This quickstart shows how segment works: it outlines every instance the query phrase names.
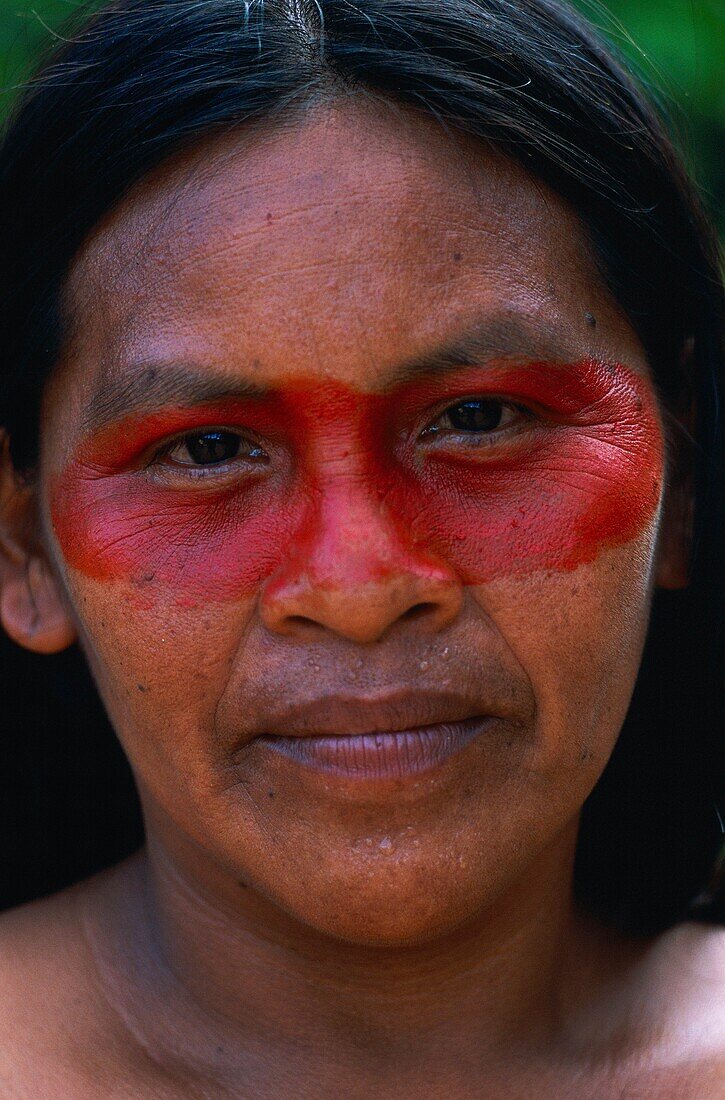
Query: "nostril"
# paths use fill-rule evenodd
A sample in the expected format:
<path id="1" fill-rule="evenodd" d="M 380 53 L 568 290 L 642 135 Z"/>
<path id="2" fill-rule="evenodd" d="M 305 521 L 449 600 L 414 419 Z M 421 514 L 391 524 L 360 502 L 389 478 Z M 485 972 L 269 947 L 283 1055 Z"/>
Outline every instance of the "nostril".
<path id="1" fill-rule="evenodd" d="M 287 615 L 287 620 L 290 624 L 303 626 L 314 625 L 313 620 L 307 617 L 300 615 Z"/>
<path id="2" fill-rule="evenodd" d="M 276 628 L 286 634 L 294 634 L 301 638 L 315 639 L 319 636 L 321 631 L 324 632 L 324 626 L 313 618 L 302 615 L 287 615 L 281 617 Z"/>
<path id="3" fill-rule="evenodd" d="M 302 615 L 289 615 L 287 617 L 287 621 L 291 626 L 306 628 L 319 628 L 320 624 L 314 619 L 310 617 Z"/>
<path id="4" fill-rule="evenodd" d="M 400 617 L 401 621 L 413 621 L 432 614 L 438 610 L 438 605 L 433 602 L 426 601 L 415 604 L 404 612 Z"/>

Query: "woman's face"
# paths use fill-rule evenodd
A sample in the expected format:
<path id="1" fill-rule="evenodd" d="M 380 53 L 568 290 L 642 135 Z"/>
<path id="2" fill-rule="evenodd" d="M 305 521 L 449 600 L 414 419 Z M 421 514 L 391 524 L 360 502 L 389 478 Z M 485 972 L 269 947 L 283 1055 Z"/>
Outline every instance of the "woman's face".
<path id="1" fill-rule="evenodd" d="M 636 678 L 655 575 L 663 492 L 663 430 L 643 350 L 599 275 L 578 220 L 562 201 L 513 162 L 412 113 L 352 100 L 264 133 L 226 136 L 176 160 L 139 185 L 84 245 L 66 288 L 72 332 L 44 405 L 41 486 L 46 540 L 98 685 L 137 777 L 152 842 L 181 863 L 214 867 L 244 903 L 250 886 L 300 921 L 353 942 L 398 944 L 426 939 L 465 922 L 544 862 L 571 856 L 578 812 L 612 751 Z"/>

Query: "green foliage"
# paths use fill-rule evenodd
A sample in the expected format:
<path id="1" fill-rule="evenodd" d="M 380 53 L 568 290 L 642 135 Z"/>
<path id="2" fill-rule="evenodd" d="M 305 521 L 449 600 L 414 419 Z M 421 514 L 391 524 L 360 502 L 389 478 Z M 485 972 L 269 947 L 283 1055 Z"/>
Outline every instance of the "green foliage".
<path id="1" fill-rule="evenodd" d="M 722 201 L 725 188 L 725 156 L 723 152 L 725 132 L 725 5 L 722 0 L 609 0 L 606 5 L 595 0 L 571 0 L 606 36 L 650 90 L 669 120 L 689 167 L 702 188 L 706 202 L 725 230 L 725 208 Z"/>
<path id="2" fill-rule="evenodd" d="M 3 90 L 4 108 L 8 106 L 15 88 L 25 77 L 41 50 L 53 40 L 53 32 L 77 7 L 66 0 L 40 0 L 34 5 L 26 0 L 0 0 L 0 79 Z"/>
<path id="3" fill-rule="evenodd" d="M 710 208 L 721 213 L 721 223 L 725 229 L 725 213 L 720 202 L 725 186 L 725 157 L 722 150 L 725 133 L 725 82 L 722 75 L 725 52 L 725 5 L 722 0 L 610 0 L 606 6 L 595 0 L 572 0 L 601 29 L 634 66 L 650 87 L 660 90 L 657 96 L 671 119 L 689 165 L 703 189 Z M 63 21 L 77 12 L 80 5 L 74 0 L 9 0 L 0 0 L 0 114 L 6 112 L 40 52 L 51 44 Z"/>

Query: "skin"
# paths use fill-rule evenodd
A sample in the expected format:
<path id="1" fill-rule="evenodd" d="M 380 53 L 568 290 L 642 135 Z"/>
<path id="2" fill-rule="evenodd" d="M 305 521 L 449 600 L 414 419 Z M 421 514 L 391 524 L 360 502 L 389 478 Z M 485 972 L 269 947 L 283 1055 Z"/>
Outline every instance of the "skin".
<path id="1" fill-rule="evenodd" d="M 575 213 L 520 167 L 472 140 L 443 133 L 432 120 L 354 97 L 267 130 L 217 139 L 161 166 L 97 227 L 73 263 L 65 293 L 70 335 L 44 400 L 39 478 L 25 489 L 5 462 L 2 624 L 20 644 L 50 653 L 78 637 L 138 782 L 148 834 L 145 851 L 91 881 L 3 918 L 1 1079 L 9 1096 L 313 1097 L 718 1096 L 722 1029 L 713 982 L 722 971 L 723 939 L 713 930 L 686 925 L 651 941 L 628 941 L 576 910 L 570 891 L 579 812 L 612 751 L 636 680 L 654 585 L 685 584 L 686 549 L 675 490 L 668 490 L 663 425 L 643 348 L 602 281 Z M 432 763 L 418 734 L 363 776 L 344 762 L 369 752 L 372 710 L 382 730 L 486 715 L 483 725 L 451 754 Z M 191 468 L 187 437 L 213 428 L 243 437 L 240 456 L 210 471 Z M 498 404 L 503 426 L 474 434 L 451 427 L 450 409 L 477 398 Z M 321 731 L 315 761 L 301 761 L 261 735 L 289 732 L 298 749 Z"/>

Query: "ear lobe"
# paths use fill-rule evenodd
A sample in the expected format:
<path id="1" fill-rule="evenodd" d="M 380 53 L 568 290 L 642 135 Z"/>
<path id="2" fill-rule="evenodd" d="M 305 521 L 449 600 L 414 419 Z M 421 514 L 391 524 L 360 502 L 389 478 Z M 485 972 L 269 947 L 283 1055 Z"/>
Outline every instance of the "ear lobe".
<path id="1" fill-rule="evenodd" d="M 76 631 L 57 581 L 42 550 L 38 545 L 34 525 L 34 494 L 31 486 L 21 480 L 12 466 L 7 436 L 0 432 L 0 621 L 8 636 L 22 646 L 37 653 L 52 653 L 60 651 L 74 642 Z"/>
<path id="2" fill-rule="evenodd" d="M 73 643 L 76 636 L 75 628 L 66 609 L 56 582 L 46 562 L 38 557 L 33 557 L 27 561 L 24 569 L 15 567 L 10 574 L 3 578 L 0 596 L 0 619 L 7 634 L 18 644 L 36 653 L 49 654 L 61 651 Z"/>

